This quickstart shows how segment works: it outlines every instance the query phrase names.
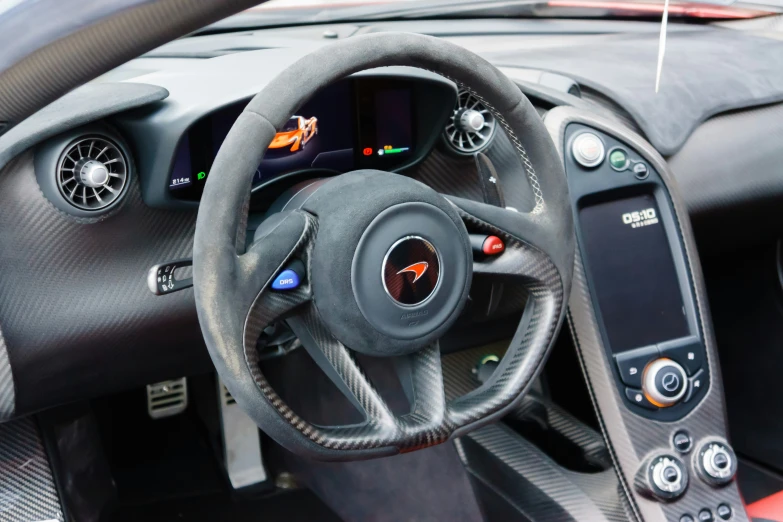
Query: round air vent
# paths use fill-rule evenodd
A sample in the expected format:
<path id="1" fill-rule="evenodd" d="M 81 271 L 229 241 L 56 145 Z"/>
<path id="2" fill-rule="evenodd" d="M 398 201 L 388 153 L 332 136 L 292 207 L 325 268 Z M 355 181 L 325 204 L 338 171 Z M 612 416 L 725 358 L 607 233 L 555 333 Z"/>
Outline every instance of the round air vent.
<path id="1" fill-rule="evenodd" d="M 128 161 L 121 147 L 105 136 L 93 135 L 78 138 L 67 146 L 61 155 L 57 165 L 56 180 L 59 191 L 68 203 L 79 209 L 89 211 L 99 211 L 107 208 L 117 201 L 123 193 L 128 179 Z"/>
<path id="2" fill-rule="evenodd" d="M 496 121 L 494 116 L 484 104 L 472 93 L 465 89 L 460 89 L 456 105 L 443 134 L 446 143 L 457 153 L 467 155 L 482 151 L 490 144 L 496 130 Z"/>

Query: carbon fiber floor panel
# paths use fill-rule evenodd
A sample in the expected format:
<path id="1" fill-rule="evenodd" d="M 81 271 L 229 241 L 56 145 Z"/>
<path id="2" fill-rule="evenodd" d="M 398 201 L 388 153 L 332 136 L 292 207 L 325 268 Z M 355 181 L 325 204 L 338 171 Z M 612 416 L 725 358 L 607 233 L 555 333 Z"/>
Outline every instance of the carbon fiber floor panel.
<path id="1" fill-rule="evenodd" d="M 0 424 L 0 522 L 41 521 L 64 520 L 59 498 L 48 459 L 37 429 L 32 419 L 26 418 Z"/>

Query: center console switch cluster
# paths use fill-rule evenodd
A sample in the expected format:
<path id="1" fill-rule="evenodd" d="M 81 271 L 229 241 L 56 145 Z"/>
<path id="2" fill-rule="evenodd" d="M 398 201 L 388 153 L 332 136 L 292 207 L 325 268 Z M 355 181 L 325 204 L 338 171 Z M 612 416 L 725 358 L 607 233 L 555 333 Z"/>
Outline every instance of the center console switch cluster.
<path id="1" fill-rule="evenodd" d="M 625 388 L 625 396 L 629 403 L 639 408 L 651 411 L 656 411 L 663 408 L 670 408 L 699 398 L 707 388 L 708 373 L 704 355 L 704 348 L 698 337 L 690 337 L 626 351 L 613 355 L 619 376 Z"/>

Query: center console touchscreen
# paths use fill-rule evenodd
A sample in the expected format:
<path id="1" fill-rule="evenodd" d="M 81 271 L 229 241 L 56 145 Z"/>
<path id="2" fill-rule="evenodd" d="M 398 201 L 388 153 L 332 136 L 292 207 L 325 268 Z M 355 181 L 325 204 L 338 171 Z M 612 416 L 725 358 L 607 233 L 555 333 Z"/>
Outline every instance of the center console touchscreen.
<path id="1" fill-rule="evenodd" d="M 587 206 L 579 211 L 584 247 L 611 350 L 616 353 L 690 335 L 683 303 L 683 299 L 668 240 L 660 216 L 654 196 L 646 194 Z"/>

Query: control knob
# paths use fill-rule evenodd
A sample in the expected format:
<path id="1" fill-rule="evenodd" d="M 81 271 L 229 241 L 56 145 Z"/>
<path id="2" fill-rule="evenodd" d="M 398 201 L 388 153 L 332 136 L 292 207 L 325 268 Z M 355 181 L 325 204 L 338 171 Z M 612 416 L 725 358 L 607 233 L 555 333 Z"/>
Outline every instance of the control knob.
<path id="1" fill-rule="evenodd" d="M 685 467 L 681 460 L 671 455 L 658 455 L 650 460 L 641 468 L 636 481 L 637 488 L 641 493 L 663 500 L 672 500 L 683 494 L 688 485 L 688 475 Z"/>
<path id="2" fill-rule="evenodd" d="M 642 386 L 646 398 L 654 405 L 662 408 L 672 406 L 682 399 L 686 394 L 688 383 L 686 374 L 682 366 L 673 360 L 666 358 L 660 358 L 649 364 L 644 371 Z"/>
<path id="3" fill-rule="evenodd" d="M 726 444 L 716 441 L 704 443 L 695 456 L 697 468 L 701 477 L 708 483 L 715 486 L 721 486 L 731 481 L 736 473 L 737 465 L 737 460 L 735 455 L 731 448 Z"/>
<path id="4" fill-rule="evenodd" d="M 86 158 L 77 162 L 74 170 L 77 175 L 77 181 L 84 186 L 92 188 L 97 188 L 105 186 L 109 181 L 110 176 L 107 167 L 100 161 Z"/>
<path id="5" fill-rule="evenodd" d="M 462 112 L 457 120 L 457 125 L 460 130 L 467 132 L 477 132 L 483 129 L 486 124 L 485 119 L 481 112 L 471 109 L 467 109 Z"/>

